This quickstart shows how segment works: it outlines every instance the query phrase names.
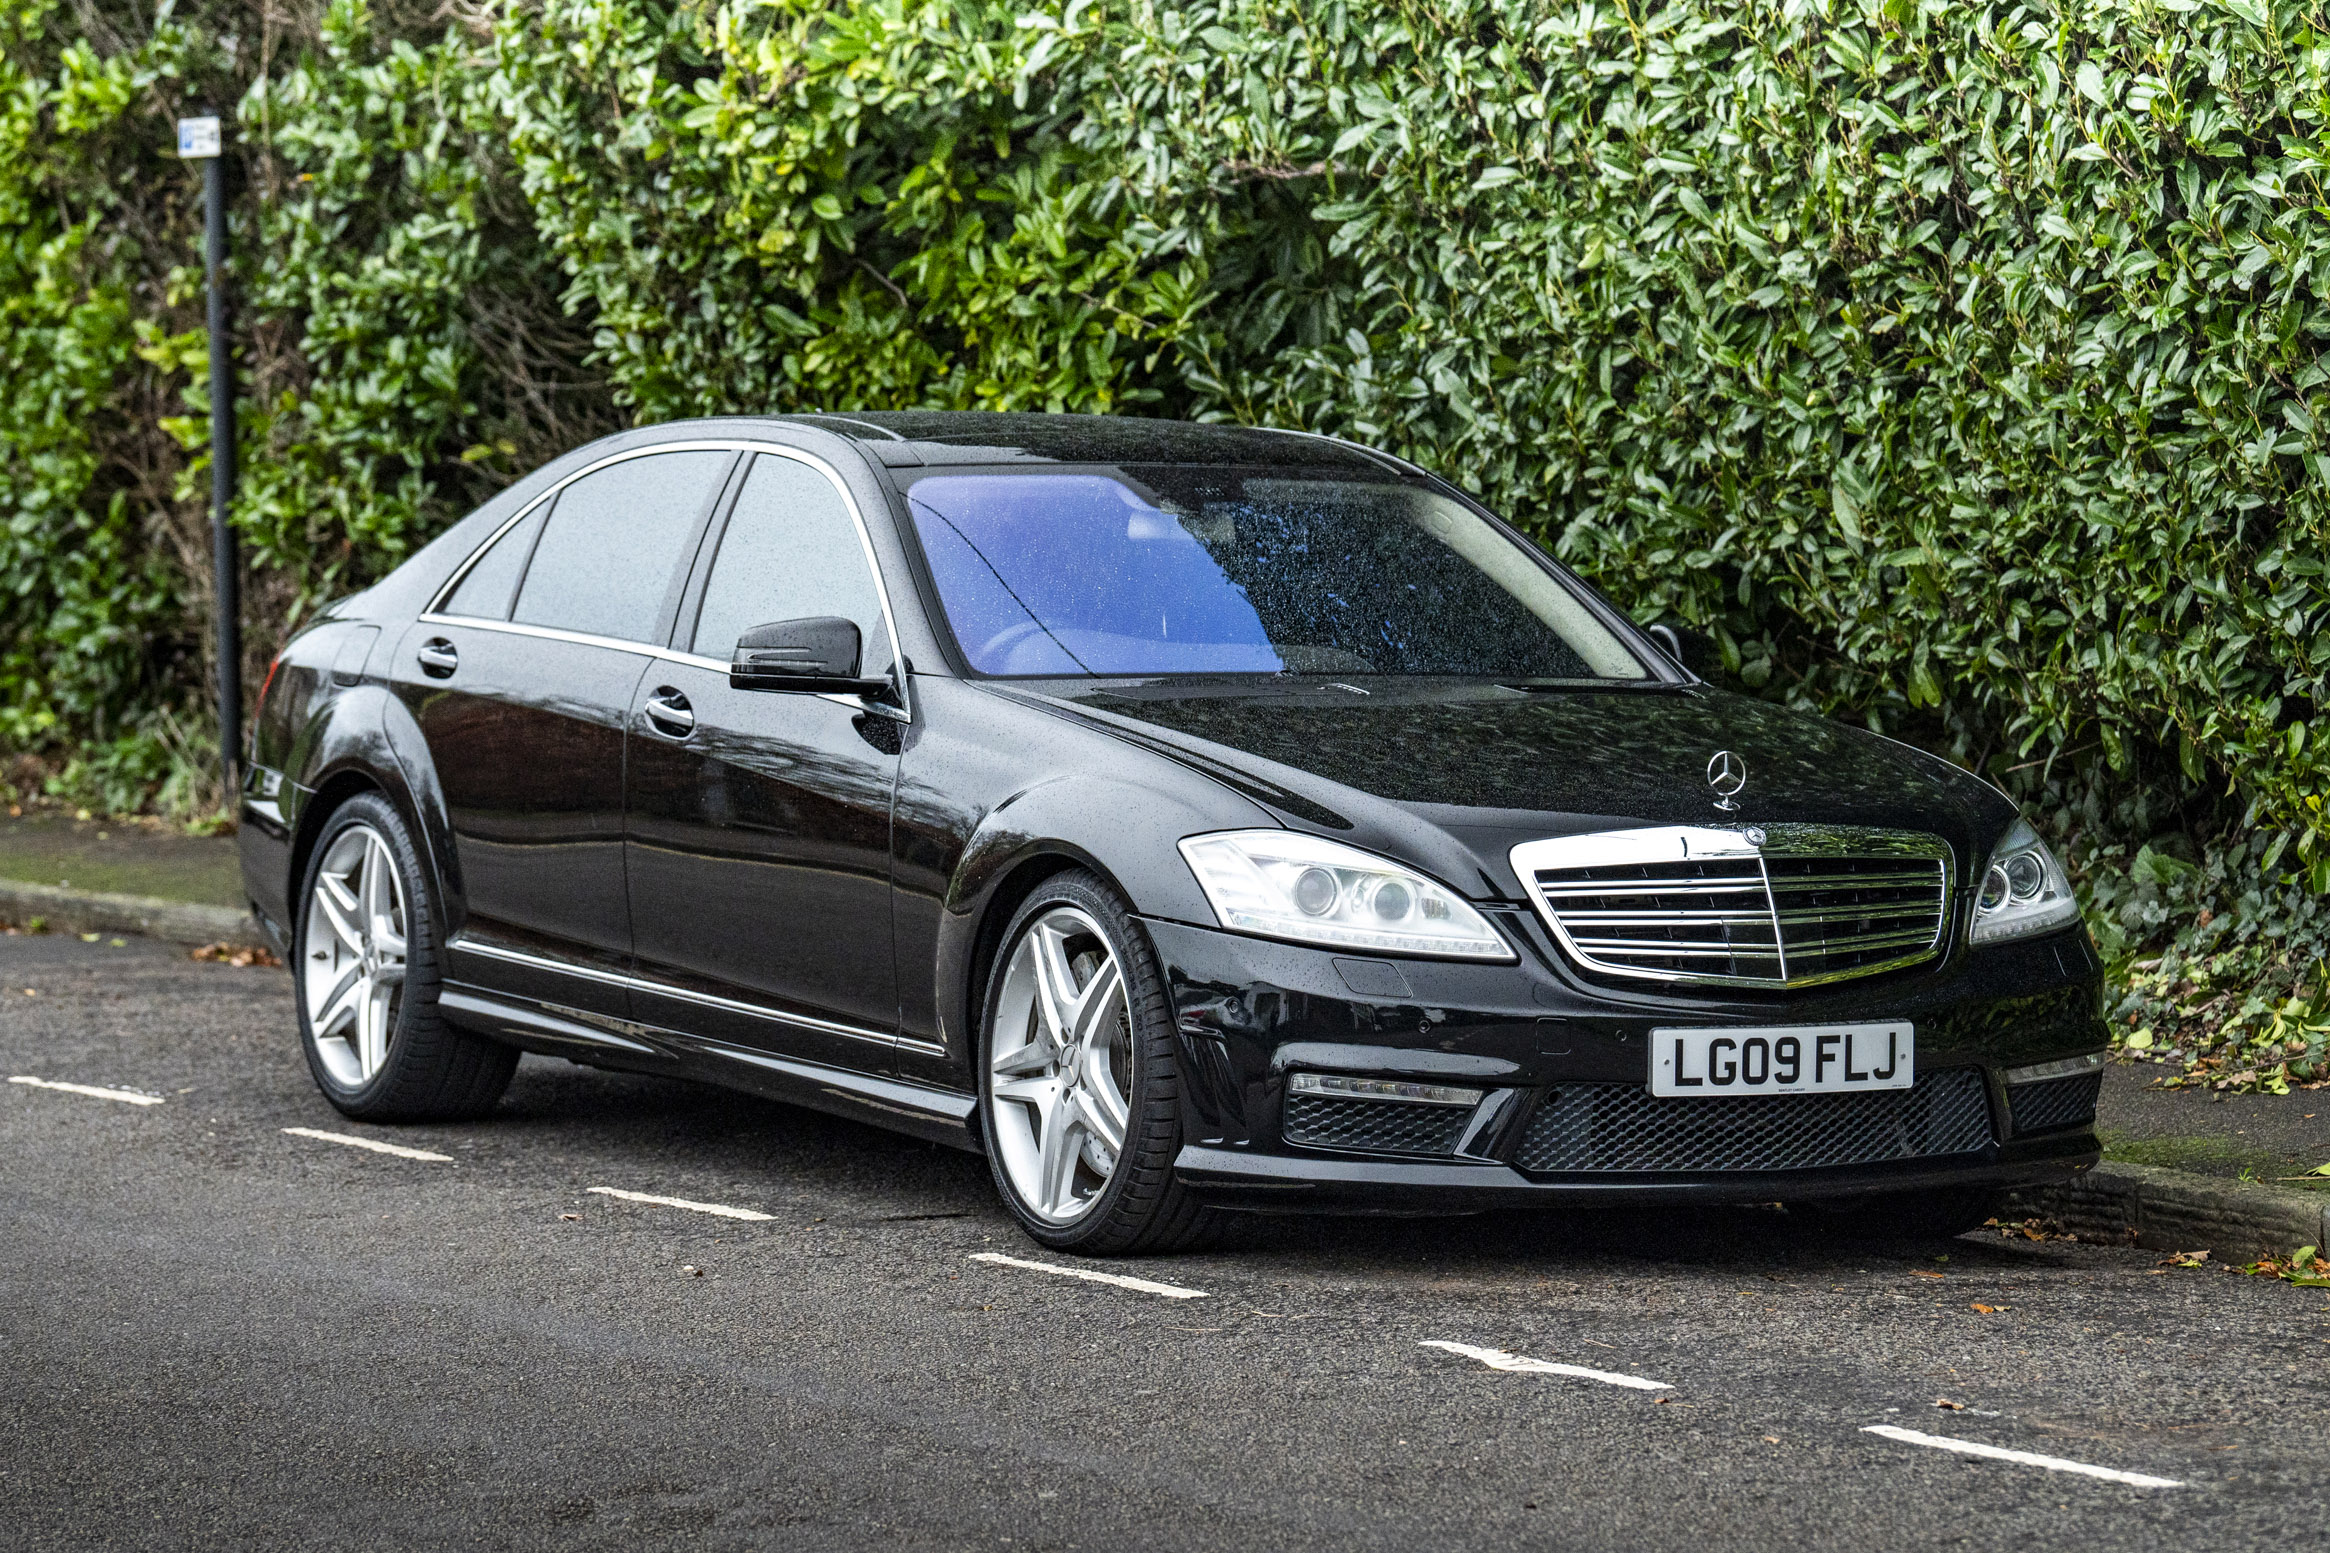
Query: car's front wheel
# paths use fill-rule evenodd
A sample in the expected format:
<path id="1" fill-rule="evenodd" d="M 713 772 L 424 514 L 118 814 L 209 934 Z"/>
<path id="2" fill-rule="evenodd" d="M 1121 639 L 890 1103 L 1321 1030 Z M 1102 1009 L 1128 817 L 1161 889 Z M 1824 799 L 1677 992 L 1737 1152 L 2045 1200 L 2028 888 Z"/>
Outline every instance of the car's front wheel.
<path id="1" fill-rule="evenodd" d="M 1032 1238 L 1054 1249 L 1096 1255 L 1186 1248 L 1208 1235 L 1218 1219 L 1174 1178 L 1173 1162 L 1180 1145 L 1180 1079 L 1174 1054 L 1171 1003 L 1153 951 L 1126 904 L 1100 878 L 1076 870 L 1047 879 L 1014 913 L 990 976 L 981 1035 L 981 1120 L 990 1166 L 1006 1203 Z"/>
<path id="2" fill-rule="evenodd" d="M 439 950 L 429 880 L 409 831 L 394 807 L 376 793 L 354 796 L 331 814 L 309 856 L 296 926 L 295 991 L 303 1043 L 312 1074 L 332 1105 L 351 1117 L 373 1121 L 455 1120 L 483 1114 L 495 1105 L 516 1068 L 516 1050 L 447 1024 L 438 1008 Z"/>

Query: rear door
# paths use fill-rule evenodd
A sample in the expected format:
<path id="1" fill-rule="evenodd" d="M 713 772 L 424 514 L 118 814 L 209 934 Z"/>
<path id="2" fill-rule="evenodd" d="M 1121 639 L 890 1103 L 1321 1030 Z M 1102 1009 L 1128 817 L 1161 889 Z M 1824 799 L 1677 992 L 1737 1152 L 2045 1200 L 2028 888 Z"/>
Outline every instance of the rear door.
<path id="1" fill-rule="evenodd" d="M 699 448 L 628 456 L 582 475 L 508 529 L 473 563 L 435 612 L 422 617 L 400 647 L 391 677 L 423 732 L 446 800 L 466 921 L 450 948 L 450 974 L 457 980 L 620 1018 L 627 1012 L 631 935 L 622 846 L 626 723 L 632 697 L 668 624 L 703 524 L 736 456 L 731 450 Z"/>
<path id="2" fill-rule="evenodd" d="M 891 802 L 901 742 L 894 711 L 857 697 L 732 690 L 726 669 L 738 637 L 755 625 L 814 616 L 844 616 L 860 626 L 865 674 L 888 672 L 895 650 L 870 554 L 841 486 L 815 463 L 761 451 L 744 473 L 725 526 L 704 544 L 709 560 L 673 634 L 679 656 L 655 663 L 637 685 L 631 727 L 627 867 L 637 961 L 634 1018 L 691 1031 L 720 1043 L 866 1070 L 884 1068 L 897 1023 L 890 890 Z"/>

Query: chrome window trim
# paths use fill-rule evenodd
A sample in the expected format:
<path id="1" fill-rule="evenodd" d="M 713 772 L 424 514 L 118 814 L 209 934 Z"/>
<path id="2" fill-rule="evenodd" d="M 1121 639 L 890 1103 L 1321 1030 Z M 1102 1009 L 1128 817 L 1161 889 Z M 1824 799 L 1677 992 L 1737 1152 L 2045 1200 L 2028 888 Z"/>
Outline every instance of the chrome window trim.
<path id="1" fill-rule="evenodd" d="M 941 1056 L 947 1054 L 943 1045 L 815 1017 L 784 1012 L 760 1005 L 702 993 L 650 978 L 617 973 L 486 942 L 463 933 L 449 941 L 447 948 L 536 969 L 574 976 L 604 984 L 752 1017 L 813 1033 L 830 1035 L 882 1046 Z"/>
<path id="2" fill-rule="evenodd" d="M 1590 974 L 1678 985 L 1786 990 L 1858 979 L 1934 960 L 1948 944 L 1955 901 L 1956 856 L 1946 840 L 1928 833 L 1883 828 L 1780 823 L 1761 827 L 1762 841 L 1750 841 L 1747 827 L 1661 826 L 1595 832 L 1523 842 L 1509 849 L 1508 859 L 1535 912 L 1573 964 Z M 1574 938 L 1536 880 L 1539 870 L 1698 860 L 1727 859 L 1754 863 L 1772 917 L 1780 979 L 1644 969 L 1605 962 Z M 1776 896 L 1771 887 L 1766 856 L 1796 858 L 1825 855 L 1899 858 L 1939 862 L 1941 890 L 1934 934 L 1912 951 L 1880 962 L 1810 975 L 1788 976 Z M 1667 952 L 1677 959 L 1732 952 L 1679 944 Z M 1648 893 L 1693 893 L 1689 884 L 1678 881 Z"/>
<path id="3" fill-rule="evenodd" d="M 418 616 L 417 623 L 468 628 L 624 652 L 727 676 L 731 664 L 648 644 L 547 627 L 431 613 Z M 816 693 L 813 698 L 828 701 L 854 711 L 871 712 L 902 722 L 913 722 L 909 710 L 847 692 Z"/>
<path id="4" fill-rule="evenodd" d="M 417 617 L 421 623 L 478 627 L 578 644 L 640 652 L 664 660 L 726 673 L 731 665 L 660 645 L 503 621 L 446 614 L 442 608 L 489 549 L 500 539 L 575 482 L 615 464 L 664 453 L 706 451 L 776 455 L 809 466 L 825 478 L 840 499 L 857 532 L 862 557 L 874 581 L 893 658 L 893 671 L 902 683 L 906 676 L 905 657 L 890 593 L 874 547 L 865 515 L 836 468 L 816 455 L 778 443 L 744 439 L 705 439 L 661 443 L 609 455 L 574 472 L 527 503 L 473 550 Z M 855 707 L 880 705 L 849 695 L 825 695 L 820 698 Z M 903 708 L 881 708 L 885 714 L 910 723 L 912 715 Z"/>

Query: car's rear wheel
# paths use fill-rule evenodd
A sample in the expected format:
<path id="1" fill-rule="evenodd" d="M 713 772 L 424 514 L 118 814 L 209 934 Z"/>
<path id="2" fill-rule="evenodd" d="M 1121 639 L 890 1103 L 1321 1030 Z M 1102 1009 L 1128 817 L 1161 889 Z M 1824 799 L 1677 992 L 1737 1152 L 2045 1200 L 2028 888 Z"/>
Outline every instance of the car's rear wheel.
<path id="1" fill-rule="evenodd" d="M 1174 1054 L 1171 1003 L 1149 942 L 1118 895 L 1092 874 L 1074 870 L 1046 880 L 1013 915 L 989 979 L 981 1035 L 981 1122 L 991 1168 L 1005 1202 L 1032 1238 L 1054 1249 L 1098 1255 L 1186 1248 L 1207 1236 L 1219 1220 L 1175 1179 L 1172 1163 L 1180 1145 L 1180 1079 Z"/>
<path id="2" fill-rule="evenodd" d="M 332 812 L 311 852 L 299 899 L 294 980 L 303 1045 L 316 1082 L 334 1106 L 353 1118 L 376 1121 L 452 1120 L 483 1114 L 497 1103 L 517 1063 L 517 1051 L 447 1024 L 439 1010 L 440 965 L 433 897 L 412 837 L 394 807 L 376 794 L 360 794 Z"/>

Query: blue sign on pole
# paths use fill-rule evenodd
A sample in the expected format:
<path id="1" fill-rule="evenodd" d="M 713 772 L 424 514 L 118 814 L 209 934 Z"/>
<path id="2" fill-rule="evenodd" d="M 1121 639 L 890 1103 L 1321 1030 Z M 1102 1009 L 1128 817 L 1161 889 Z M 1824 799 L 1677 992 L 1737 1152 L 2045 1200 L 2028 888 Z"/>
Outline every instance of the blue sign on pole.
<path id="1" fill-rule="evenodd" d="M 178 155 L 183 159 L 212 159 L 222 155 L 221 119 L 214 116 L 181 119 L 177 121 Z"/>

